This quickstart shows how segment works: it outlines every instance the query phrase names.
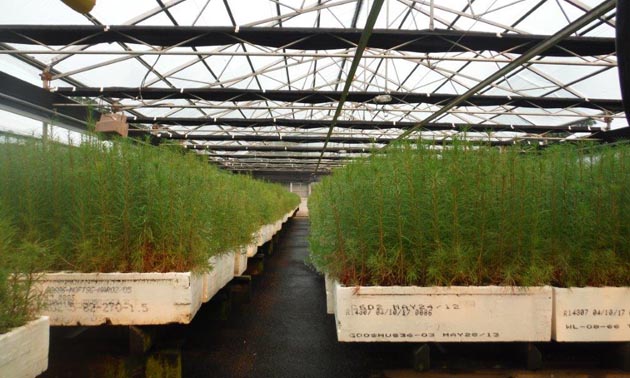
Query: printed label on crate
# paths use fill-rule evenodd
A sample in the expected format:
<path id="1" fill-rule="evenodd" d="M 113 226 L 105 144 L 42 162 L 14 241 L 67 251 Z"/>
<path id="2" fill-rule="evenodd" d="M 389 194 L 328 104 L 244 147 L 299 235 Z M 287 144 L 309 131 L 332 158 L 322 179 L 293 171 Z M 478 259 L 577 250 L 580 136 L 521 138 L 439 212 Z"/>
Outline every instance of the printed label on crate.
<path id="1" fill-rule="evenodd" d="M 203 292 L 203 276 L 187 272 L 185 273 L 47 273 L 38 278 L 37 287 L 44 297 L 44 314 L 49 316 L 51 325 L 96 325 L 109 323 L 123 325 L 162 324 L 175 322 L 188 324 L 201 304 Z"/>
<path id="2" fill-rule="evenodd" d="M 337 285 L 334 296 L 338 335 L 339 341 L 355 341 L 359 342 L 372 341 L 410 342 L 425 341 L 481 342 L 492 341 L 549 341 L 551 336 L 552 288 L 548 287 L 514 288 L 490 286 L 483 287 L 345 287 Z"/>
<path id="3" fill-rule="evenodd" d="M 578 342 L 599 341 L 603 342 L 614 341 L 630 341 L 630 288 L 608 287 L 598 288 L 588 287 L 586 288 L 554 288 L 554 306 L 553 339 L 559 341 Z"/>

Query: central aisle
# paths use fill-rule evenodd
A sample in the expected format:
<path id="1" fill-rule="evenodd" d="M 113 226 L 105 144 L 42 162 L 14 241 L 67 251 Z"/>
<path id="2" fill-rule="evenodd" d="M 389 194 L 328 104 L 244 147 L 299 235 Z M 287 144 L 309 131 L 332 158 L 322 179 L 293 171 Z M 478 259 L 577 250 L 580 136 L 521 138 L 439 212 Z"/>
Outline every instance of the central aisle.
<path id="1" fill-rule="evenodd" d="M 383 361 L 390 367 L 405 353 L 398 353 L 391 345 L 385 349 L 377 344 L 343 344 L 336 341 L 334 317 L 326 315 L 326 308 L 323 278 L 307 265 L 309 222 L 308 218 L 292 218 L 287 224 L 273 255 L 265 258 L 264 274 L 254 279 L 252 286 L 252 298 L 250 303 L 234 310 L 226 321 L 208 320 L 204 311 L 199 312 L 193 323 L 184 350 L 183 361 L 184 377 L 367 377 L 371 375 L 371 370 L 382 366 Z"/>

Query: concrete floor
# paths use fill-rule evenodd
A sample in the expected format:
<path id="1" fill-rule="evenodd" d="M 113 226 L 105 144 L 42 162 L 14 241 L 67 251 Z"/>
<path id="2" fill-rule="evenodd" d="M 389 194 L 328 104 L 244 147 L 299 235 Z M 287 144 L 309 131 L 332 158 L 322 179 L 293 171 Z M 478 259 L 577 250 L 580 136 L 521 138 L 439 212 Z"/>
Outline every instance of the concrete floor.
<path id="1" fill-rule="evenodd" d="M 294 218 L 288 222 L 274 254 L 266 259 L 264 273 L 253 281 L 251 302 L 232 312 L 227 321 L 204 321 L 206 314 L 200 312 L 190 326 L 190 333 L 184 346 L 183 371 L 184 377 L 367 377 L 380 368 L 406 365 L 406 361 L 397 362 L 401 359 L 400 349 L 409 347 L 391 345 L 385 349 L 376 344 L 343 344 L 336 341 L 334 318 L 326 314 L 325 296 L 323 279 L 307 264 L 309 223 L 308 218 Z"/>

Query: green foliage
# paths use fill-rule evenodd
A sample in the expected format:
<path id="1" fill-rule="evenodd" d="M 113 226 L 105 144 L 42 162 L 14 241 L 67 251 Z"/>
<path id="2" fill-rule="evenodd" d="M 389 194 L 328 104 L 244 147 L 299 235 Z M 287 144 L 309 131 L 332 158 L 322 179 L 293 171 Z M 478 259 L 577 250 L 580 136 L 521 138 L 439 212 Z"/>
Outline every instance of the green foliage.
<path id="1" fill-rule="evenodd" d="M 7 204 L 7 211 L 14 220 L 18 244 L 29 248 L 31 253 L 43 253 L 46 257 L 36 261 L 39 269 L 107 272 L 154 271 L 182 271 L 207 269 L 207 258 L 250 242 L 251 236 L 261 225 L 275 221 L 297 204 L 300 199 L 278 186 L 223 172 L 202 162 L 191 154 L 184 155 L 169 149 L 138 145 L 126 141 L 104 143 L 91 140 L 76 148 L 58 144 L 34 142 L 0 145 L 0 200 Z"/>
<path id="2" fill-rule="evenodd" d="M 312 260 L 319 270 L 326 272 L 348 285 L 534 285 L 551 284 L 559 286 L 630 286 L 630 191 L 626 189 L 630 180 L 630 146 L 619 146 L 592 150 L 570 145 L 557 146 L 538 153 L 523 153 L 516 149 L 477 148 L 457 141 L 452 148 L 444 149 L 424 144 L 402 146 L 351 164 L 323 180 L 314 191 L 309 200 Z"/>
<path id="3" fill-rule="evenodd" d="M 39 306 L 39 301 L 34 291 L 31 290 L 34 279 L 32 268 L 38 256 L 30 253 L 35 246 L 31 244 L 20 246 L 15 243 L 16 231 L 5 212 L 4 207 L 0 206 L 0 260 L 2 264 L 0 268 L 0 334 L 7 332 L 11 329 L 25 324 L 32 316 Z"/>

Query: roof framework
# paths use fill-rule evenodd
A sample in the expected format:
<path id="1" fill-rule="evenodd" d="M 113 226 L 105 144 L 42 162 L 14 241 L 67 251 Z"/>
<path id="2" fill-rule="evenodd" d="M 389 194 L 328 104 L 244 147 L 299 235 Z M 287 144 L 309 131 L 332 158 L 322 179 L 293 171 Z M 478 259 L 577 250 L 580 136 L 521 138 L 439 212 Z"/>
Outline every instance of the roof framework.
<path id="1" fill-rule="evenodd" d="M 485 80 L 570 25 L 614 1 L 598 0 L 385 0 L 338 116 L 334 118 L 373 0 L 274 0 L 251 2 L 228 0 L 136 0 L 124 17 L 118 11 L 124 0 L 99 1 L 93 12 L 82 17 L 60 4 L 49 5 L 45 0 L 33 0 L 29 8 L 0 20 L 0 64 L 9 60 L 46 72 L 46 85 L 52 93 L 45 100 L 61 114 L 71 114 L 75 122 L 90 98 L 104 112 L 115 103 L 127 113 L 135 135 L 151 134 L 155 137 L 175 140 L 226 169 L 272 171 L 327 171 L 363 154 L 379 149 L 403 135 L 447 144 L 456 136 L 491 144 L 540 144 L 582 138 L 599 138 L 612 128 L 627 127 L 618 83 L 615 44 L 616 12 L 612 5 L 572 33 L 509 72 L 485 84 Z M 461 103 L 448 107 L 481 83 L 482 87 Z M 0 4 L 0 14 L 7 14 L 20 5 Z"/>

